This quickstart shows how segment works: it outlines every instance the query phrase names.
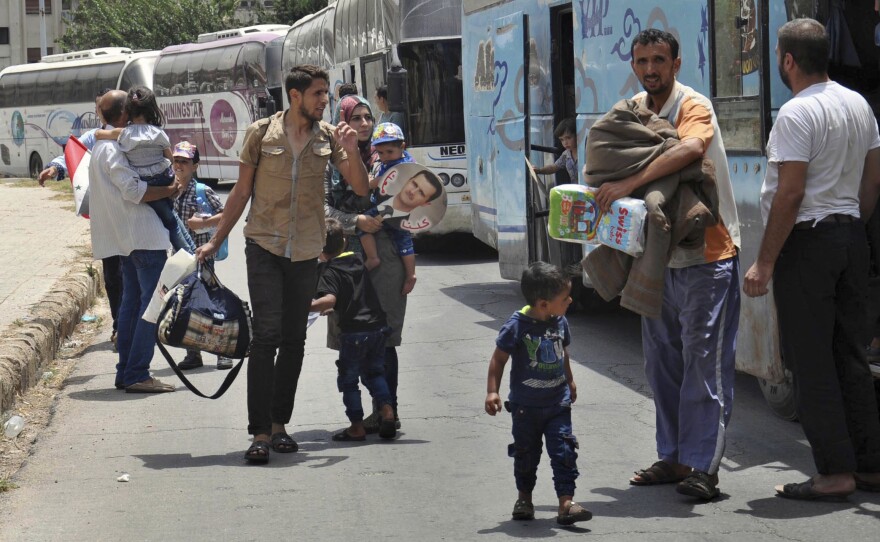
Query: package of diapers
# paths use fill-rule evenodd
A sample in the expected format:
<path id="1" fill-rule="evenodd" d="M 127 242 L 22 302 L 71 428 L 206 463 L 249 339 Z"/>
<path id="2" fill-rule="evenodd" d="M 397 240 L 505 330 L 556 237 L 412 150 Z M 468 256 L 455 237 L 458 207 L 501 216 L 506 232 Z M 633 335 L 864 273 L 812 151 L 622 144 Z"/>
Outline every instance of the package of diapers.
<path id="1" fill-rule="evenodd" d="M 642 200 L 626 197 L 614 201 L 608 214 L 601 212 L 596 205 L 595 196 L 596 188 L 580 185 L 562 185 L 551 189 L 549 210 L 548 229 L 551 237 L 561 241 L 594 244 L 600 243 L 634 256 L 640 256 L 644 250 L 646 207 Z"/>

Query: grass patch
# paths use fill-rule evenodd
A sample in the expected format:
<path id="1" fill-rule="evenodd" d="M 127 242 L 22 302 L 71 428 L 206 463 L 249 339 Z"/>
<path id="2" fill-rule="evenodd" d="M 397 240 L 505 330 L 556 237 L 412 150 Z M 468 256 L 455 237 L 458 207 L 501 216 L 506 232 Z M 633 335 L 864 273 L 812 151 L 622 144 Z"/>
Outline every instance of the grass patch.
<path id="1" fill-rule="evenodd" d="M 5 478 L 0 478 L 0 493 L 2 493 L 13 490 L 18 488 L 18 486 L 10 481 L 9 479 L 4 477 Z"/>

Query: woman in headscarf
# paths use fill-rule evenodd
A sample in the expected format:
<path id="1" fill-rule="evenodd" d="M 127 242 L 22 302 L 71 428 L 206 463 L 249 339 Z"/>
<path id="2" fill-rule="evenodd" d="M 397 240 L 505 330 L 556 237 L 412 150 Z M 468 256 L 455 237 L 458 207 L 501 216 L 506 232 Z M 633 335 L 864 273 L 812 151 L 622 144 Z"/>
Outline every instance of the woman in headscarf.
<path id="1" fill-rule="evenodd" d="M 371 270 L 370 276 L 392 332 L 387 339 L 385 357 L 386 377 L 392 397 L 394 410 L 397 418 L 397 396 L 398 362 L 396 347 L 401 344 L 401 335 L 406 309 L 406 296 L 401 294 L 405 277 L 404 267 L 393 242 L 381 228 L 381 221 L 362 213 L 372 206 L 368 197 L 359 197 L 350 189 L 347 183 L 331 165 L 325 175 L 325 214 L 340 221 L 348 238 L 350 250 L 361 250 L 356 230 L 374 234 L 382 264 Z M 377 158 L 372 149 L 370 142 L 375 121 L 369 102 L 361 96 L 349 95 L 340 100 L 334 115 L 334 123 L 344 121 L 358 132 L 360 156 L 369 172 Z M 337 321 L 332 312 L 328 322 L 328 348 L 339 350 Z M 374 406 L 374 413 L 363 421 L 368 433 L 378 431 L 379 417 Z"/>

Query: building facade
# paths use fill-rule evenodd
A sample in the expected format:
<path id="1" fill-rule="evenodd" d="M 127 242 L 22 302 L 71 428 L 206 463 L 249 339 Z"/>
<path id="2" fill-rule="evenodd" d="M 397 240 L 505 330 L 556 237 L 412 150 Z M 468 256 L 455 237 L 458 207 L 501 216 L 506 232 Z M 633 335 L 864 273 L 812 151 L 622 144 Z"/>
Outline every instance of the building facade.
<path id="1" fill-rule="evenodd" d="M 9 0 L 0 4 L 0 69 L 10 65 L 39 61 L 41 57 L 41 26 L 45 27 L 47 55 L 62 51 L 56 41 L 61 37 L 63 30 L 63 8 L 69 8 L 70 0 L 44 0 L 44 14 L 40 13 L 39 0 Z"/>

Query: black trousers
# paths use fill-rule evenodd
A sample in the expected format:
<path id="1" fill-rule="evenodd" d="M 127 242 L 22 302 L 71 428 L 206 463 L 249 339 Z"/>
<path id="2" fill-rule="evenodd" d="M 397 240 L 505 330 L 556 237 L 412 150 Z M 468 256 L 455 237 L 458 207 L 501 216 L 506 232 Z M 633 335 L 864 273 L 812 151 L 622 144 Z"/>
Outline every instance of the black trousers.
<path id="1" fill-rule="evenodd" d="M 298 382 L 302 367 L 309 309 L 316 290 L 317 280 L 317 260 L 292 262 L 287 258 L 277 256 L 248 240 L 245 249 L 250 300 L 253 316 L 252 340 L 248 365 L 247 397 L 249 422 L 248 431 L 251 435 L 270 434 L 272 423 L 288 424 L 291 419 Z"/>
<path id="2" fill-rule="evenodd" d="M 787 366 L 795 374 L 797 411 L 820 475 L 852 472 L 880 472 L 880 424 L 873 382 L 864 351 L 868 340 L 866 312 L 868 267 L 868 251 L 864 225 L 860 220 L 849 223 L 821 223 L 810 229 L 792 231 L 777 260 L 773 277 L 773 288 L 778 312 L 782 353 Z"/>
<path id="3" fill-rule="evenodd" d="M 110 256 L 102 259 L 102 263 L 104 278 L 104 285 L 110 307 L 111 314 L 113 321 L 113 331 L 117 330 L 117 324 L 118 314 L 122 296 L 122 276 L 119 256 Z"/>

